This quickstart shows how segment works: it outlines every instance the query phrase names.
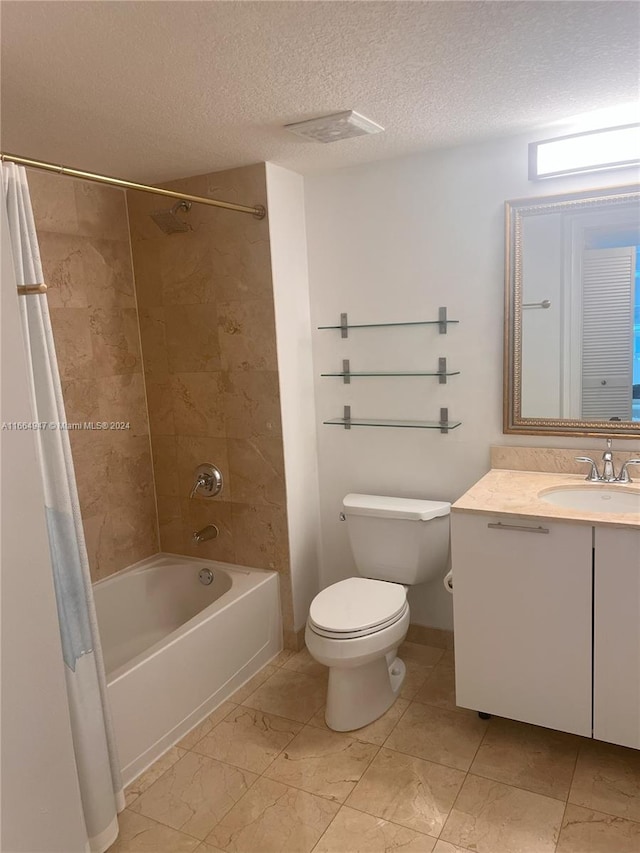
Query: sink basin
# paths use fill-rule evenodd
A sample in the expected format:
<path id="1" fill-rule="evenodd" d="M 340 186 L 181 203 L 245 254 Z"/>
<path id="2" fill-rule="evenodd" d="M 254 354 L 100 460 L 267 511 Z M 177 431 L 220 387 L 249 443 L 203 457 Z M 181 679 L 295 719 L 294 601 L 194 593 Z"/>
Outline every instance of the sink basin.
<path id="1" fill-rule="evenodd" d="M 594 484 L 583 486 L 560 486 L 542 491 L 538 496 L 541 500 L 562 508 L 601 513 L 640 513 L 640 492 L 627 490 L 624 486 L 616 487 L 601 486 Z"/>

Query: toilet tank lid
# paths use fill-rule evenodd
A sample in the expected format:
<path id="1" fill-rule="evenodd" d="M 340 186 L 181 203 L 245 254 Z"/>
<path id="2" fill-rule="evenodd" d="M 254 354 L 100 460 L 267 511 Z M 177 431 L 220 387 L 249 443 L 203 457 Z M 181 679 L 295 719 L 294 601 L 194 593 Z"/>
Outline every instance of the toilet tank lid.
<path id="1" fill-rule="evenodd" d="M 400 498 L 394 497 L 352 493 L 344 496 L 343 505 L 346 515 L 354 515 L 392 518 L 410 520 L 427 520 L 443 516 L 449 515 L 451 506 L 450 502 Z"/>

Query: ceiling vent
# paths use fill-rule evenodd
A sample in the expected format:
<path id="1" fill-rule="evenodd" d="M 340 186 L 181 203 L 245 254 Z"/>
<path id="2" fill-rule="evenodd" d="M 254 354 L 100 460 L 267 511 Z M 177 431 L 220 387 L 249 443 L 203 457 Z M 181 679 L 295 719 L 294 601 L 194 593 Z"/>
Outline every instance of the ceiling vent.
<path id="1" fill-rule="evenodd" d="M 285 128 L 294 134 L 324 143 L 330 143 L 359 136 L 384 132 L 383 127 L 352 110 L 346 111 L 292 124 L 285 125 Z"/>

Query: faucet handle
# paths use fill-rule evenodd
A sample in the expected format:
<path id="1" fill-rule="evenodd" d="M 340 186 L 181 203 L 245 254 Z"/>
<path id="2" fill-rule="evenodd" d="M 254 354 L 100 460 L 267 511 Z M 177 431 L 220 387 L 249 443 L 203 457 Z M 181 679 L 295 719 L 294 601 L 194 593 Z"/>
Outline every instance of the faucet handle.
<path id="1" fill-rule="evenodd" d="M 194 472 L 196 478 L 195 483 L 189 497 L 193 498 L 198 494 L 204 497 L 214 497 L 220 493 L 223 487 L 223 476 L 221 471 L 214 465 L 210 463 L 205 463 L 198 466 Z"/>
<path id="2" fill-rule="evenodd" d="M 628 473 L 627 468 L 630 465 L 640 465 L 640 459 L 632 459 L 625 461 L 618 476 L 616 479 L 617 482 L 624 483 L 630 483 L 632 482 L 631 478 Z"/>
<path id="3" fill-rule="evenodd" d="M 592 458 L 584 456 L 578 456 L 580 457 L 575 457 L 575 461 L 588 463 L 591 465 L 591 469 L 589 473 L 585 479 L 592 482 L 598 482 L 600 478 L 596 462 Z"/>

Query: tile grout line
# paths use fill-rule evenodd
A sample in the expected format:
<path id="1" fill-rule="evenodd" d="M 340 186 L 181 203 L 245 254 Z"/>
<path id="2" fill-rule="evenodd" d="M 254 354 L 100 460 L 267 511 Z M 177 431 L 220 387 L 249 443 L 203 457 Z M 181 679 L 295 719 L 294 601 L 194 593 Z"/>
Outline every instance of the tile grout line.
<path id="1" fill-rule="evenodd" d="M 412 700 L 409 700 L 409 704 L 405 710 L 395 723 L 393 728 L 385 740 L 382 745 L 374 744 L 364 741 L 355 741 L 362 744 L 374 746 L 378 749 L 369 761 L 358 782 L 359 782 L 383 748 L 401 755 L 405 755 L 411 758 L 416 758 L 419 760 L 445 768 L 456 770 L 465 774 L 460 789 L 448 814 L 447 819 L 451 812 L 454 808 L 460 793 L 469 775 L 475 776 L 478 778 L 482 778 L 488 781 L 530 794 L 543 797 L 546 799 L 556 802 L 565 802 L 565 811 L 568 804 L 569 806 L 569 801 L 538 792 L 530 790 L 514 784 L 499 781 L 483 775 L 472 770 L 472 766 L 486 736 L 489 730 L 490 726 L 488 726 L 475 752 L 468 770 L 462 771 L 460 768 L 449 765 L 409 753 L 405 753 L 386 745 L 386 741 L 391 735 L 393 731 L 407 712 Z M 317 793 L 310 792 L 291 783 L 279 782 L 287 787 L 322 798 L 330 802 L 338 802 L 333 798 Z M 258 774 L 258 778 L 264 777 L 271 781 L 276 781 L 265 775 L 275 761 L 288 746 L 285 746 L 262 773 Z M 380 817 L 379 815 L 375 815 L 360 808 L 348 805 L 346 800 L 342 803 L 338 803 L 339 807 L 346 806 L 362 813 L 375 817 Z M 617 819 L 627 820 L 632 823 L 640 823 L 640 821 L 635 821 L 630 818 L 620 818 L 620 816 L 611 814 L 598 809 L 591 809 L 612 818 Z M 236 770 L 242 770 L 245 768 L 240 768 L 227 762 L 204 755 L 214 761 L 217 761 Z M 282 719 L 286 719 L 290 722 L 294 722 L 303 727 L 294 737 L 295 737 L 303 731 L 305 727 L 309 726 L 309 723 L 302 723 L 298 720 L 291 720 L 288 718 L 281 717 Z M 574 769 L 572 779 L 575 774 L 578 759 L 581 746 L 578 751 L 574 765 Z M 247 708 L 247 710 L 255 711 L 258 713 L 264 713 L 268 714 L 270 712 L 263 712 L 258 709 Z M 380 818 L 389 822 L 399 826 L 403 826 L 402 824 L 398 824 L 385 818 Z M 223 720 L 227 718 L 228 714 L 213 727 L 216 728 Z M 310 726 L 312 729 L 322 731 L 319 727 Z M 437 836 L 430 836 L 428 833 L 420 833 L 432 838 Z M 348 737 L 351 736 L 347 733 L 334 733 L 337 734 L 343 734 Z M 249 787 L 251 787 L 257 782 L 256 778 Z M 175 765 L 171 765 L 165 773 L 173 767 Z M 247 772 L 255 773 L 255 771 L 244 770 Z M 347 797 L 348 800 L 353 792 L 351 792 Z M 246 707 L 239 705 L 235 707 Z M 197 755 L 203 755 L 199 753 L 194 753 Z M 272 716 L 281 716 L 273 714 Z M 438 840 L 441 837 L 437 835 Z M 351 738 L 352 740 L 356 740 L 355 738 Z M 569 791 L 570 793 L 571 786 L 570 785 Z"/>
<path id="2" fill-rule="evenodd" d="M 130 812 L 142 817 L 163 828 L 172 830 L 172 831 L 191 839 L 197 840 L 200 846 L 205 841 L 181 829 L 177 829 L 169 824 L 164 823 L 156 818 L 152 818 L 139 812 Z M 123 811 L 131 811 L 127 806 Z M 109 847 L 105 853 L 109 853 L 110 848 Z M 198 849 L 194 848 L 194 853 Z M 118 837 L 114 843 L 117 843 Z"/>
<path id="3" fill-rule="evenodd" d="M 378 747 L 374 754 L 352 790 L 341 805 L 338 810 L 310 852 L 314 853 L 321 841 L 338 817 L 343 808 L 349 808 L 360 813 L 378 820 L 384 820 L 389 824 L 405 829 L 409 828 L 402 825 L 365 811 L 362 809 L 347 804 L 347 803 L 357 786 L 382 750 L 386 741 L 390 736 L 406 713 L 411 704 L 412 699 L 408 699 L 406 707 L 398 718 L 394 723 L 391 730 L 385 738 L 382 744 L 372 744 Z M 426 837 L 435 838 L 425 833 L 421 833 L 416 830 L 409 830 L 415 832 L 419 835 L 425 835 Z M 362 743 L 368 743 L 363 741 L 358 741 Z"/>
<path id="4" fill-rule="evenodd" d="M 480 741 L 463 779 L 455 798 L 448 812 L 438 836 L 438 840 L 441 838 L 452 813 L 454 810 L 463 788 L 470 774 L 471 768 L 491 726 L 491 719 L 487 725 Z"/>
<path id="5" fill-rule="evenodd" d="M 557 849 L 559 844 L 565 819 L 572 787 L 579 758 L 583 745 L 579 744 L 576 754 L 573 769 L 565 803 L 565 807 L 563 813 L 560 824 L 560 828 L 558 833 L 558 837 L 554 849 L 554 853 Z"/>
<path id="6" fill-rule="evenodd" d="M 418 835 L 427 837 L 436 841 L 439 840 L 438 836 L 435 836 L 420 830 L 415 829 L 406 825 L 374 813 L 365 811 L 362 807 L 352 805 L 345 802 L 340 806 L 350 809 L 366 816 L 385 821 L 387 823 L 400 828 L 414 832 Z"/>

